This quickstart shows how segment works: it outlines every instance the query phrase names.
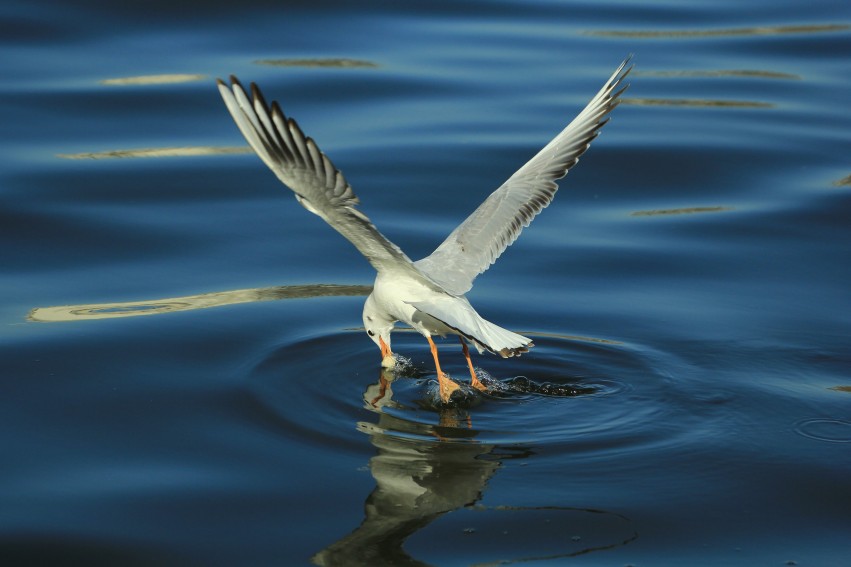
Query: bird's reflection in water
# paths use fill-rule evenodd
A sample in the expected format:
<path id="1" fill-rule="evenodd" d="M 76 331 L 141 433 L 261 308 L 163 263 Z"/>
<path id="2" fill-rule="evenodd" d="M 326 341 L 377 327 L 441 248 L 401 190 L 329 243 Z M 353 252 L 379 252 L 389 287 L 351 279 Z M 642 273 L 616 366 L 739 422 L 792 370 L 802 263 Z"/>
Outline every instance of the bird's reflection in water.
<path id="1" fill-rule="evenodd" d="M 316 554 L 312 559 L 316 565 L 379 565 L 418 566 L 427 564 L 410 557 L 402 547 L 406 539 L 444 513 L 479 501 L 488 480 L 500 465 L 498 460 L 485 458 L 495 446 L 470 442 L 457 442 L 474 436 L 476 432 L 466 427 L 467 419 L 462 409 L 447 409 L 441 417 L 442 425 L 435 427 L 398 418 L 382 410 L 394 405 L 392 387 L 393 371 L 382 371 L 378 383 L 368 387 L 364 395 L 365 405 L 379 416 L 376 423 L 360 422 L 358 429 L 369 436 L 378 453 L 369 462 L 370 471 L 376 482 L 376 487 L 366 500 L 364 521 L 353 532 Z M 435 441 L 423 441 L 430 436 Z"/>
<path id="2" fill-rule="evenodd" d="M 324 566 L 424 566 L 429 564 L 410 556 L 402 546 L 407 539 L 445 513 L 461 508 L 472 508 L 481 499 L 488 482 L 505 460 L 527 458 L 533 455 L 531 448 L 520 446 L 502 446 L 476 441 L 477 431 L 471 427 L 470 417 L 463 408 L 448 408 L 441 411 L 438 425 L 419 423 L 398 417 L 385 410 L 399 405 L 393 399 L 394 372 L 383 370 L 377 383 L 368 387 L 363 396 L 365 407 L 377 414 L 378 422 L 359 422 L 358 429 L 369 436 L 378 453 L 370 459 L 369 469 L 377 485 L 365 501 L 363 521 L 354 531 L 314 555 L 311 562 Z M 623 546 L 638 536 L 634 535 L 599 549 Z M 588 553 L 597 549 L 574 550 L 562 557 Z M 528 557 L 519 561 L 536 560 Z"/>

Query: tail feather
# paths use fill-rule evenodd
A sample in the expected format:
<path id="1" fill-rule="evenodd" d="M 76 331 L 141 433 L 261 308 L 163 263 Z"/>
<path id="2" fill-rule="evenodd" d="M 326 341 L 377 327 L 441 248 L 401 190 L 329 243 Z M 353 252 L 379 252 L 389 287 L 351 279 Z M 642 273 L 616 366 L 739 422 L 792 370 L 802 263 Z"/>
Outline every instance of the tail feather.
<path id="1" fill-rule="evenodd" d="M 526 352 L 534 346 L 531 339 L 508 330 L 486 320 L 479 315 L 466 300 L 454 296 L 451 300 L 435 301 L 409 302 L 415 308 L 432 317 L 471 341 L 481 353 L 485 349 L 504 358 L 516 356 Z"/>
<path id="2" fill-rule="evenodd" d="M 504 358 L 517 356 L 528 351 L 534 345 L 531 339 L 498 326 L 486 320 L 481 319 L 481 330 L 485 332 L 482 335 L 486 342 L 480 346 Z M 472 338 L 479 348 L 480 339 Z"/>

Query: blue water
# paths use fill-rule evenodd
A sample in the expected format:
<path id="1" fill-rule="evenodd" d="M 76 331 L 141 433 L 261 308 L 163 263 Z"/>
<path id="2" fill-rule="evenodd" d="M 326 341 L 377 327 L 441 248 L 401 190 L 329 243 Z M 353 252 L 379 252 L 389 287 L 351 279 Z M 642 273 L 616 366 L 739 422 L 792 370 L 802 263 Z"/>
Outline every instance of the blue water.
<path id="1" fill-rule="evenodd" d="M 633 565 L 851 565 L 851 80 L 851 5 L 839 2 L 482 2 L 361 3 L 11 1 L 0 10 L 0 416 L 0 563 L 7 565 Z M 394 374 L 381 375 L 378 350 L 359 327 L 362 304 L 375 274 L 357 252 L 316 217 L 305 212 L 247 148 L 217 94 L 213 78 L 235 74 L 279 101 L 345 173 L 375 224 L 414 259 L 426 255 L 485 197 L 564 126 L 630 52 L 636 65 L 625 100 L 548 208 L 473 288 L 469 299 L 487 319 L 533 338 L 537 346 L 518 360 L 473 355 L 482 375 L 508 390 L 461 409 L 433 405 L 434 370 L 426 341 L 411 332 L 394 333 L 394 349 L 408 361 Z M 456 341 L 439 342 L 444 369 L 463 382 L 468 373 Z"/>

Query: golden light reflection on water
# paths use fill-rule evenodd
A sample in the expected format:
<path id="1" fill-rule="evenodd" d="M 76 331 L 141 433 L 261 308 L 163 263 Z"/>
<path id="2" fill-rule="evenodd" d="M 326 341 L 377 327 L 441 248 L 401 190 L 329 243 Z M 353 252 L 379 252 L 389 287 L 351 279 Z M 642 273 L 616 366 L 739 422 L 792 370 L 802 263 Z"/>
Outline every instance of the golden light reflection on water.
<path id="1" fill-rule="evenodd" d="M 740 28 L 688 30 L 590 30 L 583 33 L 587 35 L 606 37 L 640 39 L 680 39 L 741 36 L 758 36 L 796 34 L 830 33 L 848 30 L 851 26 L 842 24 L 827 24 L 825 25 L 798 25 L 776 26 L 764 26 Z"/>
<path id="2" fill-rule="evenodd" d="M 129 150 L 113 150 L 98 152 L 70 153 L 56 154 L 56 157 L 64 159 L 104 159 L 127 158 L 151 158 L 174 157 L 201 156 L 251 153 L 253 151 L 247 146 L 232 147 L 190 146 L 188 147 L 148 148 Z"/>
<path id="3" fill-rule="evenodd" d="M 153 300 L 125 302 L 74 305 L 33 308 L 28 315 L 27 320 L 37 322 L 61 322 L 152 315 L 254 302 L 322 297 L 365 296 L 371 292 L 373 286 L 357 285 L 310 284 L 246 289 Z"/>
<path id="4" fill-rule="evenodd" d="M 844 187 L 851 186 L 851 175 L 849 175 L 845 177 L 834 182 L 833 185 L 839 187 Z"/>
<path id="5" fill-rule="evenodd" d="M 158 75 L 152 75 L 104 79 L 98 82 L 103 85 L 114 86 L 145 85 L 151 85 L 172 84 L 189 82 L 203 80 L 208 76 L 201 74 L 160 74 Z"/>
<path id="6" fill-rule="evenodd" d="M 261 65 L 285 67 L 303 67 L 326 68 L 377 68 L 378 65 L 369 61 L 344 58 L 311 58 L 301 59 L 286 58 L 282 59 L 265 59 L 253 61 L 256 64 Z"/>
<path id="7" fill-rule="evenodd" d="M 767 102 L 753 101 L 720 100 L 702 99 L 676 99 L 654 98 L 622 98 L 621 104 L 631 105 L 654 106 L 689 107 L 742 108 L 772 108 L 777 105 Z"/>
<path id="8" fill-rule="evenodd" d="M 665 209 L 636 211 L 631 213 L 630 216 L 648 216 L 671 215 L 710 213 L 724 212 L 734 210 L 730 207 L 720 206 L 714 206 L 710 207 L 694 207 L 670 209 Z"/>
<path id="9" fill-rule="evenodd" d="M 705 78 L 718 78 L 733 77 L 774 79 L 801 80 L 800 76 L 795 74 L 769 71 L 759 70 L 732 70 L 680 70 L 636 71 L 632 73 L 634 77 L 644 76 L 649 77 L 672 78 L 682 77 Z"/>
<path id="10" fill-rule="evenodd" d="M 34 322 L 60 322 L 145 316 L 201 309 L 246 303 L 294 299 L 304 299 L 322 297 L 341 297 L 368 296 L 372 291 L 372 285 L 315 284 L 263 287 L 151 300 L 40 307 L 32 309 L 27 316 L 27 320 Z M 533 331 L 521 331 L 522 334 L 537 337 L 546 337 L 564 340 L 616 345 L 623 343 L 609 339 Z M 395 328 L 395 332 L 415 332 L 411 327 Z M 362 326 L 342 329 L 348 331 L 365 332 Z"/>

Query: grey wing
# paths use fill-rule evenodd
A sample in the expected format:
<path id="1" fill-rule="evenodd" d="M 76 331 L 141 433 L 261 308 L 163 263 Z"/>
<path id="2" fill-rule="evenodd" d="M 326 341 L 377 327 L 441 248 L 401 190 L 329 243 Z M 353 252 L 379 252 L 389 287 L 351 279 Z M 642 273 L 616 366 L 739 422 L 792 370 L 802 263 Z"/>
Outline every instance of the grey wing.
<path id="1" fill-rule="evenodd" d="M 367 217 L 356 208 L 359 201 L 343 175 L 319 149 L 311 138 L 305 136 L 294 120 L 285 116 L 276 102 L 267 105 L 258 87 L 251 83 L 251 100 L 236 77 L 231 76 L 231 86 L 217 78 L 218 88 L 230 113 L 243 135 L 260 158 L 295 195 L 298 202 L 311 212 L 319 216 L 352 243 L 377 270 L 401 270 L 435 288 L 434 283 L 421 273 L 401 250 L 380 233 Z"/>
<path id="2" fill-rule="evenodd" d="M 620 95 L 624 92 L 623 80 L 632 68 L 627 58 L 574 120 L 557 136 L 495 191 L 461 224 L 445 240 L 431 255 L 414 263 L 419 269 L 451 293 L 460 296 L 471 289 L 474 279 L 492 265 L 507 247 L 511 245 L 539 212 L 550 204 L 558 188 L 556 181 L 564 176 L 586 150 L 608 120 L 607 116 L 618 103 Z"/>

